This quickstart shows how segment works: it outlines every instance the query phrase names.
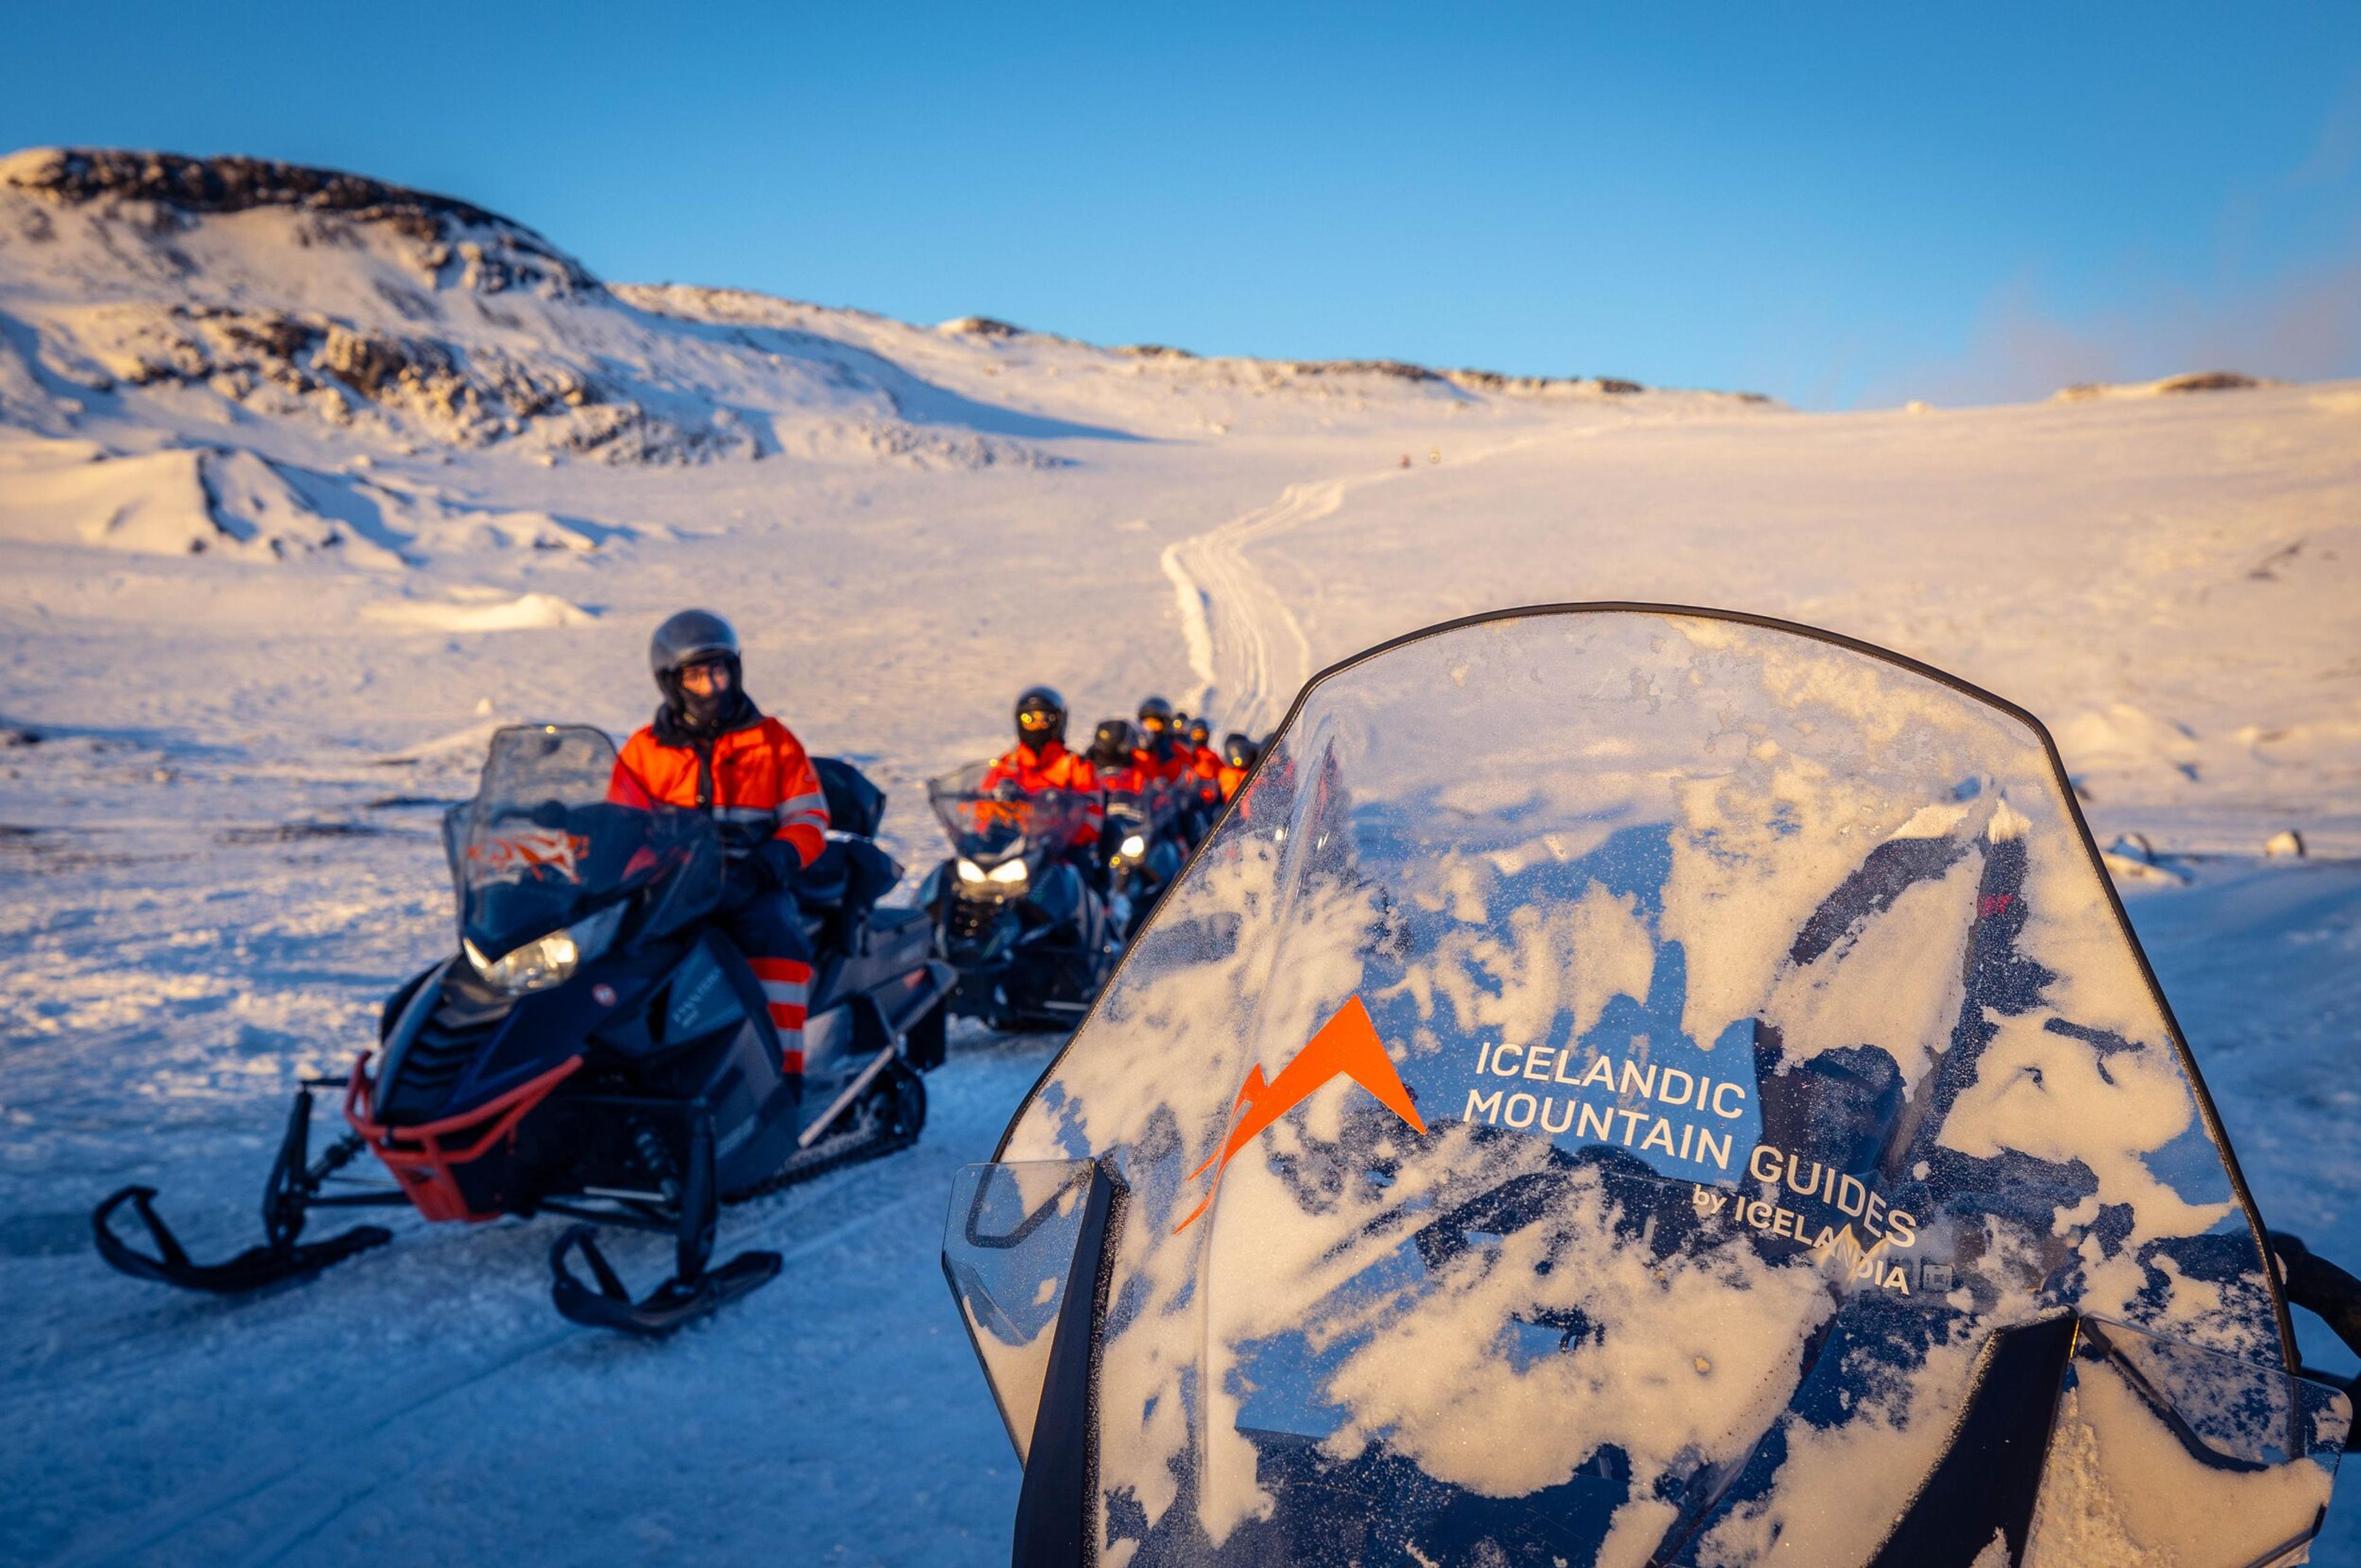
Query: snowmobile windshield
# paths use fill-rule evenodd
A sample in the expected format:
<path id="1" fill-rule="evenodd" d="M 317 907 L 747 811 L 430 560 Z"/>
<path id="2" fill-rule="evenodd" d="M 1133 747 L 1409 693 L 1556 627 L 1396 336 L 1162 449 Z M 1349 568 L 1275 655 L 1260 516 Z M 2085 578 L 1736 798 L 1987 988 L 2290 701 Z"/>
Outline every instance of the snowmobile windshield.
<path id="1" fill-rule="evenodd" d="M 1170 787 L 1159 784 L 1140 790 L 1106 790 L 1102 794 L 1108 820 L 1152 831 L 1167 828 L 1178 814 L 1180 803 L 1180 794 Z"/>
<path id="2" fill-rule="evenodd" d="M 652 928 L 672 929 L 702 913 L 719 891 L 720 851 L 711 819 L 703 812 L 657 804 L 620 764 L 616 747 L 602 731 L 587 727 L 525 726 L 502 729 L 493 737 L 475 797 L 450 809 L 445 823 L 445 844 L 456 892 L 461 935 L 480 952 L 495 957 L 571 925 L 661 881 L 669 883 L 648 921 Z"/>
<path id="3" fill-rule="evenodd" d="M 1067 1496 L 1105 1560 L 1168 1563 L 2025 1563 L 2276 1562 L 2318 1527 L 2350 1412 L 2341 1393 L 2291 1375 L 2285 1310 L 2211 1106 L 2114 897 L 2045 733 L 2027 715 L 1927 668 L 1806 629 L 1649 607 L 1568 607 L 1437 628 L 1336 666 L 1308 685 L 1254 778 L 1130 948 L 1110 986 L 953 1202 L 945 1266 L 1027 1467 L 1018 1533 L 1052 1527 Z M 1095 1182 L 1112 1194 L 1097 1229 L 1073 1217 Z"/>
<path id="4" fill-rule="evenodd" d="M 928 785 L 929 804 L 960 856 L 986 866 L 1046 846 L 1055 848 L 1073 841 L 1086 823 L 1094 802 L 1091 796 L 1061 789 L 1027 789 L 1015 780 L 1000 781 L 987 788 L 984 781 L 994 764 L 979 762 L 931 780 Z"/>

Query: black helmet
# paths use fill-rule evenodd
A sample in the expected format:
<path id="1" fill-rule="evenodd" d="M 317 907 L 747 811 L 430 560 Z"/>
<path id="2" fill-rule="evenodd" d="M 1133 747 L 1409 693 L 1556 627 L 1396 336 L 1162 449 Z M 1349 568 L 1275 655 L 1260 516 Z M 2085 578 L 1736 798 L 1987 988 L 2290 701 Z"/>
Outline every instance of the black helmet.
<path id="1" fill-rule="evenodd" d="M 661 624 L 652 637 L 649 654 L 652 672 L 671 714 L 694 732 L 742 722 L 752 709 L 744 694 L 739 640 L 730 625 L 719 616 L 699 609 L 679 611 Z M 715 663 L 727 668 L 728 681 L 720 688 L 703 695 L 689 694 L 683 688 L 682 674 L 688 666 Z"/>
<path id="2" fill-rule="evenodd" d="M 1026 689 L 1017 699 L 1013 711 L 1019 742 L 1038 749 L 1049 741 L 1063 741 L 1068 714 L 1064 700 L 1057 691 L 1046 685 L 1038 685 Z"/>
<path id="3" fill-rule="evenodd" d="M 1174 709 L 1169 702 L 1160 696 L 1151 696 L 1145 699 L 1138 707 L 1137 717 L 1140 729 L 1152 739 L 1170 729 L 1174 721 Z"/>
<path id="4" fill-rule="evenodd" d="M 1250 737 L 1241 732 L 1230 732 L 1224 738 L 1223 750 L 1224 761 L 1230 767 L 1241 770 L 1250 769 L 1259 758 L 1259 749 Z"/>
<path id="5" fill-rule="evenodd" d="M 1209 744 L 1211 737 L 1211 723 L 1202 716 L 1189 719 L 1185 727 L 1185 733 L 1190 743 L 1196 747 L 1204 747 Z"/>
<path id="6" fill-rule="evenodd" d="M 660 685 L 688 664 L 708 660 L 726 660 L 735 666 L 741 656 L 739 640 L 731 626 L 720 616 L 703 609 L 686 609 L 671 616 L 657 628 L 652 639 L 649 654 L 651 670 Z"/>
<path id="7" fill-rule="evenodd" d="M 1129 721 L 1120 718 L 1103 720 L 1096 728 L 1087 759 L 1096 766 L 1117 767 L 1128 764 L 1135 741 L 1133 728 Z"/>

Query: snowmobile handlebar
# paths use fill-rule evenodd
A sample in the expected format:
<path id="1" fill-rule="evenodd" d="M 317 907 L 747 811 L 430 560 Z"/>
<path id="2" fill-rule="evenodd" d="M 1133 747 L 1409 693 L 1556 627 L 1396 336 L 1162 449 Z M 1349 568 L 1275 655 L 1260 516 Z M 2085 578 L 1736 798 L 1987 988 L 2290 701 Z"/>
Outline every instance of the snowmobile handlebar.
<path id="1" fill-rule="evenodd" d="M 2361 1279 L 2336 1265 L 2314 1254 L 2300 1237 L 2283 1231 L 2268 1232 L 2272 1252 L 2290 1303 L 2319 1316 L 2351 1352 L 2361 1356 Z M 2305 1369 L 2303 1375 L 2351 1387 L 2356 1379 Z"/>

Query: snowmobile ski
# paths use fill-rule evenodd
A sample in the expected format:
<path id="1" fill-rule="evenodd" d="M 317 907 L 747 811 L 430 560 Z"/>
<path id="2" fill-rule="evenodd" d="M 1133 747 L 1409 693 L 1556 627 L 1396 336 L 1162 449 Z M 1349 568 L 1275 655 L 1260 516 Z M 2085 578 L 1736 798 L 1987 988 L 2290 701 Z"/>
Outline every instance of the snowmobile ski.
<path id="1" fill-rule="evenodd" d="M 598 1245 L 593 1225 L 570 1225 L 551 1250 L 552 1297 L 558 1312 L 570 1321 L 586 1326 L 612 1329 L 643 1338 L 661 1339 L 774 1278 L 784 1266 L 781 1254 L 753 1249 L 689 1278 L 673 1277 L 636 1302 Z M 596 1290 L 584 1284 L 566 1266 L 566 1254 L 578 1250 L 596 1280 Z"/>
<path id="2" fill-rule="evenodd" d="M 365 1146 L 357 1135 L 339 1139 L 314 1162 L 308 1157 L 313 1083 L 299 1090 L 265 1188 L 263 1210 L 267 1240 L 220 1264 L 197 1265 L 155 1208 L 156 1188 L 128 1185 L 106 1198 L 93 1213 L 93 1238 L 103 1259 L 126 1275 L 202 1292 L 232 1295 L 310 1277 L 354 1255 L 390 1241 L 392 1232 L 380 1225 L 361 1225 L 325 1240 L 300 1243 L 309 1208 L 389 1205 L 406 1201 L 398 1191 L 322 1197 L 321 1186 L 354 1158 Z M 137 1251 L 114 1231 L 112 1217 L 128 1202 L 156 1245 L 153 1254 Z"/>
<path id="3" fill-rule="evenodd" d="M 152 1205 L 158 1190 L 136 1184 L 118 1190 L 99 1205 L 93 1215 L 94 1240 L 104 1259 L 125 1274 L 192 1290 L 223 1295 L 242 1294 L 287 1281 L 307 1279 L 346 1259 L 390 1241 L 392 1233 L 384 1226 L 363 1224 L 323 1242 L 259 1244 L 220 1264 L 195 1264 Z M 111 1228 L 111 1216 L 128 1201 L 156 1243 L 155 1255 L 142 1253 L 121 1239 Z"/>

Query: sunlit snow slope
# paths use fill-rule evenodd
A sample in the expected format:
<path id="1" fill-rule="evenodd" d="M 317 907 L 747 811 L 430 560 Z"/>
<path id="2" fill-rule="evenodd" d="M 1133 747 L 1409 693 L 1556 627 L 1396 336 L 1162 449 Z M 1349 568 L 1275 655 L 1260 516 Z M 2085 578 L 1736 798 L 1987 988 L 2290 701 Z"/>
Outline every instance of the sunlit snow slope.
<path id="1" fill-rule="evenodd" d="M 87 1205 L 124 1180 L 154 1180 L 209 1251 L 245 1244 L 274 1124 L 296 1073 L 340 1067 L 368 1037 L 378 998 L 448 939 L 433 806 L 464 794 L 490 728 L 528 716 L 631 727 L 651 707 L 644 634 L 671 609 L 708 604 L 746 632 L 752 692 L 819 750 L 859 759 L 895 795 L 888 835 L 915 871 L 933 855 L 917 782 L 1000 743 L 1015 691 L 1049 680 L 1085 724 L 1154 690 L 1260 730 L 1321 664 L 1434 620 L 1526 601 L 1633 598 L 1748 609 L 1849 631 L 1977 680 L 2049 721 L 2103 839 L 2138 832 L 2165 850 L 2252 858 L 2281 828 L 2303 834 L 2310 861 L 2179 861 L 2133 901 L 2271 1217 L 2361 1255 L 2361 1098 L 2347 1087 L 2360 914 L 2361 742 L 2361 385 L 2274 387 L 1918 413 L 1804 415 L 1746 398 L 1366 364 L 1311 365 L 1095 347 L 971 319 L 935 329 L 730 291 L 605 284 L 547 239 L 464 203 L 284 166 L 35 150 L 0 168 L 0 1561 L 479 1562 L 531 1540 L 553 1561 L 687 1561 L 730 1555 L 947 1563 L 1002 1558 L 1014 1471 L 935 1273 L 931 1246 L 950 1170 L 983 1155 L 1050 1043 L 961 1041 L 922 1149 L 757 1206 L 746 1227 L 795 1257 L 789 1278 L 662 1351 L 592 1340 L 558 1323 L 542 1288 L 542 1228 L 412 1234 L 307 1288 L 245 1304 L 179 1299 L 106 1274 L 86 1249 Z"/>

